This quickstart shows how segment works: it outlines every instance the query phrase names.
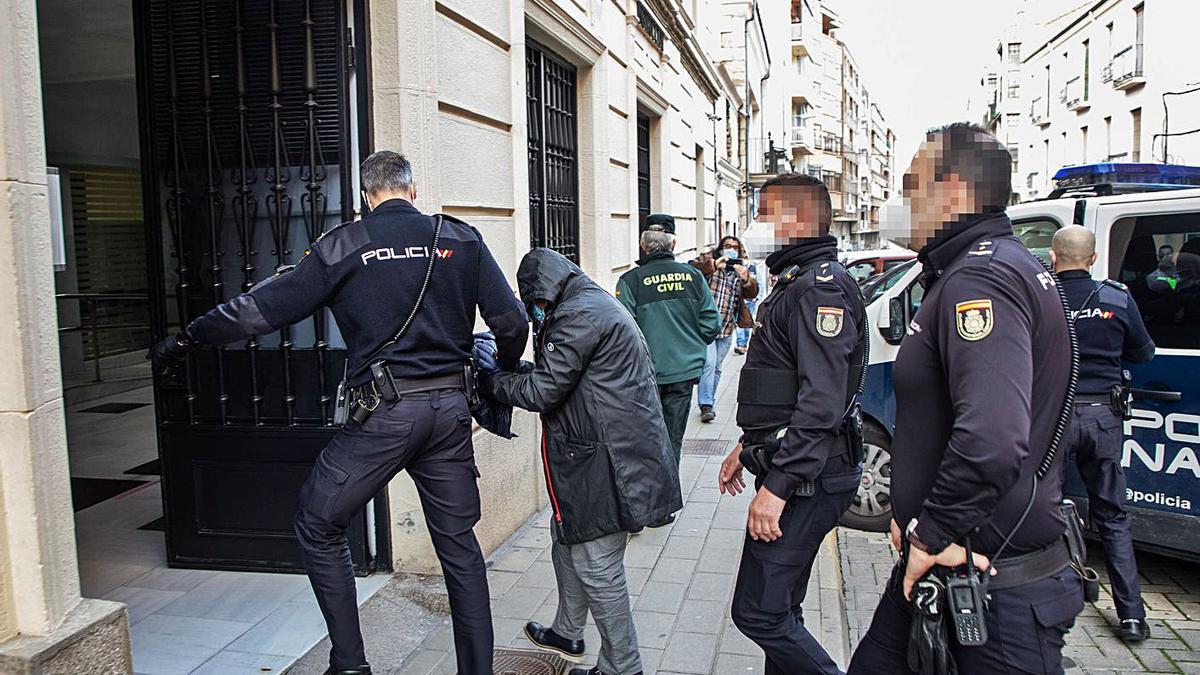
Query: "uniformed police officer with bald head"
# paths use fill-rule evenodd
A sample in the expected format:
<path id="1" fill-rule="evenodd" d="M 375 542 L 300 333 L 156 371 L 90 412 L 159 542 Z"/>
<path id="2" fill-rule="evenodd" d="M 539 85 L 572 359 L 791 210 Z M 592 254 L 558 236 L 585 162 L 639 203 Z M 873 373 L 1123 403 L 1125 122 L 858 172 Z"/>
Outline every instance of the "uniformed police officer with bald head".
<path id="1" fill-rule="evenodd" d="M 1149 638 L 1150 630 L 1140 593 L 1136 560 L 1132 543 L 1131 522 L 1125 510 L 1126 482 L 1121 462 L 1123 401 L 1122 360 L 1140 364 L 1154 358 L 1155 346 L 1133 297 L 1120 282 L 1093 279 L 1090 270 L 1096 259 L 1094 234 L 1082 226 L 1072 225 L 1060 229 L 1053 238 L 1051 256 L 1069 302 L 1079 341 L 1080 373 L 1068 448 L 1088 493 L 1088 515 L 1094 529 L 1100 534 L 1119 622 L 1118 635 L 1124 642 L 1137 643 Z"/>

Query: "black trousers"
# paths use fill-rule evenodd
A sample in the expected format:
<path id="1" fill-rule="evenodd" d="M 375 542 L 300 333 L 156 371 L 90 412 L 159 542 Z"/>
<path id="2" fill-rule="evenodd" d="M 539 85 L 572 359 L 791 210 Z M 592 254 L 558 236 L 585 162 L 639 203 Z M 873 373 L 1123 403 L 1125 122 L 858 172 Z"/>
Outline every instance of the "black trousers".
<path id="1" fill-rule="evenodd" d="M 1114 603 L 1120 619 L 1145 618 L 1146 614 L 1140 594 L 1137 565 L 1132 542 L 1131 523 L 1125 510 L 1126 482 L 1121 460 L 1122 446 L 1122 420 L 1106 405 L 1075 405 L 1073 423 L 1068 437 L 1071 458 L 1079 472 L 1088 494 L 1088 513 L 1093 529 L 1099 533 L 1106 556 L 1106 564 L 1113 592 Z"/>
<path id="2" fill-rule="evenodd" d="M 954 642 L 953 629 L 949 627 L 951 651 L 956 661 L 958 672 L 967 675 L 1011 675 L 1016 673 L 1038 675 L 1060 675 L 1064 673 L 1061 654 L 1065 635 L 1073 625 L 1077 614 L 1083 609 L 1082 584 L 1077 574 L 1069 568 L 1054 576 L 1019 587 L 990 591 L 991 599 L 985 617 L 988 639 L 987 644 L 976 647 L 963 647 Z M 896 565 L 868 630 L 853 656 L 847 675 L 909 674 L 907 659 L 913 607 L 903 596 L 904 567 Z"/>
<path id="3" fill-rule="evenodd" d="M 732 604 L 732 619 L 739 630 L 764 650 L 766 658 L 764 673 L 768 675 L 839 674 L 838 668 L 826 651 L 804 626 L 802 607 L 814 561 L 825 538 L 851 503 L 860 480 L 860 467 L 848 463 L 846 455 L 827 461 L 813 497 L 793 497 L 788 503 L 780 519 L 781 538 L 769 543 L 746 537 Z"/>
<path id="4" fill-rule="evenodd" d="M 664 419 L 677 463 L 681 460 L 682 444 L 690 411 L 693 389 L 697 383 L 697 378 L 687 381 L 658 385 L 658 392 L 663 412 Z"/>
<path id="5" fill-rule="evenodd" d="M 294 522 L 305 566 L 333 642 L 329 661 L 336 668 L 351 668 L 367 664 L 360 627 L 351 558 L 345 534 L 351 518 L 401 470 L 406 469 L 416 484 L 431 538 L 443 570 L 450 601 L 458 669 L 460 675 L 491 675 L 493 635 L 485 564 L 472 528 L 480 518 L 480 502 L 471 436 L 471 416 L 462 391 L 448 390 L 408 395 L 391 406 L 381 405 L 363 425 L 348 424 L 322 452 L 300 495 L 301 507 Z"/>

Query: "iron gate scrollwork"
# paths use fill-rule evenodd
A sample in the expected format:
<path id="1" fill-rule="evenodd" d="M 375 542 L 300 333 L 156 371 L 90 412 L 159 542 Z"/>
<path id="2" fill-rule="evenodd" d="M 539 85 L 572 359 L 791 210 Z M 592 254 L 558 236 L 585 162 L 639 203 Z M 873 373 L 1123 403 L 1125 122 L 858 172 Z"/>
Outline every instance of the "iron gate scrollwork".
<path id="1" fill-rule="evenodd" d="M 530 192 L 530 226 L 531 246 L 550 248 L 579 263 L 578 164 L 576 78 L 576 69 L 531 40 L 526 47 L 528 132 L 528 157 Z"/>
<path id="2" fill-rule="evenodd" d="M 137 4 L 139 85 L 143 135 L 143 168 L 156 331 L 164 335 L 302 257 L 309 245 L 330 228 L 353 217 L 354 140 L 351 136 L 351 37 L 346 0 L 142 0 Z M 291 528 L 297 493 L 317 453 L 333 435 L 331 400 L 346 359 L 343 341 L 327 309 L 297 324 L 224 348 L 195 351 L 176 372 L 156 375 L 160 454 L 162 458 L 169 561 L 177 565 L 247 569 L 299 569 L 299 559 Z M 370 565 L 365 546 L 365 518 L 360 514 L 351 533 L 356 564 L 362 572 Z"/>

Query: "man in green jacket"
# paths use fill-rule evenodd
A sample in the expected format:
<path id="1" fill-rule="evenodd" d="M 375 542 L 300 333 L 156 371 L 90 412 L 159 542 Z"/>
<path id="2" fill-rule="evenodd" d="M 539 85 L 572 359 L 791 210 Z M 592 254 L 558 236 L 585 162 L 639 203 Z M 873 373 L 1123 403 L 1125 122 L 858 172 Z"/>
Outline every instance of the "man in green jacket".
<path id="1" fill-rule="evenodd" d="M 707 282 L 700 271 L 689 265 L 676 262 L 673 251 L 676 242 L 674 217 L 666 214 L 651 214 L 639 241 L 643 256 L 636 267 L 619 278 L 616 292 L 617 300 L 631 312 L 646 339 L 655 366 L 659 395 L 670 440 L 678 463 L 690 408 L 692 390 L 703 370 L 706 350 L 721 330 L 720 317 Z"/>

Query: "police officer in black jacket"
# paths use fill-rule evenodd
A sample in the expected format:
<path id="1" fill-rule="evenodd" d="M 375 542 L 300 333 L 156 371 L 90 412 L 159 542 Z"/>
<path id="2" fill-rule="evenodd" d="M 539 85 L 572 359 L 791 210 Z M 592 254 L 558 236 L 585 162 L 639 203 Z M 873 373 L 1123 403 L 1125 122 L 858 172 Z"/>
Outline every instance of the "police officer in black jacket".
<path id="1" fill-rule="evenodd" d="M 1156 347 L 1145 326 L 1136 302 L 1120 282 L 1093 280 L 1089 271 L 1096 259 L 1094 234 L 1077 224 L 1061 228 L 1053 238 L 1051 256 L 1070 305 L 1079 343 L 1080 374 L 1068 447 L 1088 493 L 1088 513 L 1094 529 L 1100 533 L 1120 626 L 1117 633 L 1125 642 L 1143 642 L 1151 634 L 1139 590 L 1137 565 L 1132 544 L 1131 524 L 1124 508 L 1126 489 L 1124 470 L 1121 464 L 1123 403 L 1122 360 L 1137 363 L 1151 361 Z"/>
<path id="2" fill-rule="evenodd" d="M 903 179 L 903 194 L 912 218 L 906 238 L 923 265 L 924 300 L 910 323 L 893 369 L 897 409 L 892 451 L 893 540 L 899 546 L 902 528 L 908 541 L 905 556 L 888 583 L 869 630 L 852 659 L 850 674 L 911 673 L 908 658 L 914 620 L 913 586 L 932 572 L 968 571 L 966 543 L 976 552 L 975 567 L 984 570 L 995 557 L 995 575 L 990 577 L 990 602 L 980 612 L 989 637 L 983 646 L 963 646 L 948 625 L 949 638 L 940 646 L 956 660 L 959 673 L 1062 673 L 1062 641 L 1083 606 L 1082 582 L 1072 569 L 1065 541 L 1066 521 L 1060 509 L 1063 452 L 1057 453 L 1045 480 L 1034 480 L 1061 416 L 1069 387 L 1072 354 L 1065 309 L 1053 275 L 1018 240 L 1004 211 L 1010 197 L 1010 156 L 1004 146 L 980 127 L 959 123 L 929 132 Z"/>
<path id="3" fill-rule="evenodd" d="M 732 607 L 732 618 L 737 627 L 764 650 L 766 675 L 835 674 L 839 672 L 831 657 L 804 626 L 802 607 L 813 563 L 825 537 L 851 503 L 860 479 L 861 446 L 846 434 L 847 412 L 858 389 L 863 363 L 863 302 L 856 282 L 837 261 L 837 240 L 828 234 L 832 215 L 829 193 L 821 181 L 806 175 L 785 175 L 765 183 L 760 196 L 760 218 L 774 223 L 778 250 L 766 259 L 769 270 L 780 277 L 771 295 L 761 305 L 739 384 L 737 422 L 744 432 L 741 442 L 723 463 L 719 478 L 720 492 L 733 495 L 744 490 L 742 450 L 757 477 Z"/>
<path id="4" fill-rule="evenodd" d="M 491 674 L 493 637 L 484 560 L 472 529 L 481 515 L 471 437 L 471 417 L 464 391 L 463 368 L 471 353 L 476 306 L 496 336 L 500 366 L 515 370 L 529 334 L 525 312 L 476 229 L 445 215 L 434 247 L 435 220 L 413 207 L 416 195 L 411 164 L 397 152 L 379 151 L 367 158 L 361 166 L 361 184 L 370 215 L 331 230 L 311 246 L 299 263 L 205 314 L 152 350 L 157 360 L 173 360 L 199 345 L 226 345 L 253 335 L 269 334 L 329 306 L 348 345 L 351 399 L 373 402 L 373 414 L 347 423 L 322 452 L 300 495 L 301 506 L 294 523 L 305 565 L 332 641 L 329 674 L 346 675 L 369 673 L 358 618 L 354 576 L 345 532 L 352 517 L 401 470 L 407 470 L 417 486 L 433 544 L 442 564 L 450 599 L 459 674 Z M 403 338 L 375 354 L 394 335 L 412 311 L 429 268 L 430 256 L 436 256 L 424 300 Z M 390 370 L 399 401 L 384 402 L 367 361 Z"/>

